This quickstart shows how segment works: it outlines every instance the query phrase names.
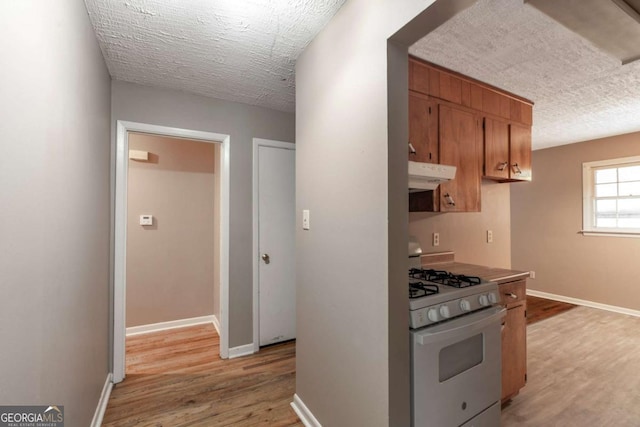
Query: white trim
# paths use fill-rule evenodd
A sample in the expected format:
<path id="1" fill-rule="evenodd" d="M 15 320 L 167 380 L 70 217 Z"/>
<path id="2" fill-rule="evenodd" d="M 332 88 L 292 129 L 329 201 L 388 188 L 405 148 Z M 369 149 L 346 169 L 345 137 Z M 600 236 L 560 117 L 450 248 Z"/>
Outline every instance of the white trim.
<path id="1" fill-rule="evenodd" d="M 579 232 L 585 236 L 594 236 L 615 237 L 638 238 L 640 238 L 640 232 L 634 231 L 636 232 L 631 232 L 609 231 L 600 231 L 586 230 L 582 230 Z"/>
<path id="2" fill-rule="evenodd" d="M 113 387 L 112 374 L 110 373 L 106 376 L 106 380 L 101 393 L 93 418 L 91 422 L 90 427 L 100 427 L 102 424 L 103 418 L 106 411 L 111 391 Z"/>
<path id="3" fill-rule="evenodd" d="M 254 354 L 254 348 L 253 343 L 252 343 L 244 345 L 231 348 L 229 348 L 229 354 L 228 358 L 231 359 L 249 355 Z"/>
<path id="4" fill-rule="evenodd" d="M 214 315 L 208 315 L 210 316 L 205 316 L 162 322 L 131 327 L 126 327 L 126 336 L 132 336 L 180 328 L 199 325 L 214 322 Z"/>
<path id="5" fill-rule="evenodd" d="M 640 311 L 617 306 L 609 305 L 565 296 L 529 289 L 527 289 L 526 294 L 537 297 L 584 306 L 603 310 L 638 317 L 640 317 Z"/>
<path id="6" fill-rule="evenodd" d="M 213 315 L 212 318 L 213 318 L 212 321 L 213 325 L 216 330 L 218 334 L 219 337 L 220 335 L 220 329 L 221 331 L 220 323 L 217 317 L 218 316 Z"/>
<path id="7" fill-rule="evenodd" d="M 118 383 L 125 378 L 125 330 L 126 284 L 126 230 L 128 155 L 128 132 L 140 132 L 173 137 L 194 139 L 214 143 L 221 143 L 221 192 L 220 215 L 220 304 L 221 317 L 220 340 L 220 357 L 228 358 L 228 323 L 229 249 L 229 213 L 230 139 L 228 135 L 118 120 L 116 126 L 115 226 L 114 265 L 113 336 L 113 382 Z"/>
<path id="8" fill-rule="evenodd" d="M 259 227 L 259 185 L 258 178 L 259 174 L 258 165 L 258 151 L 260 146 L 295 150 L 295 144 L 286 142 L 256 138 L 253 138 L 252 191 L 252 200 L 253 208 L 252 212 L 253 234 L 253 328 L 253 346 L 254 352 L 258 352 L 260 347 L 259 296 L 259 270 L 260 264 Z"/>
<path id="9" fill-rule="evenodd" d="M 293 409 L 302 423 L 307 427 L 322 427 L 320 423 L 296 393 L 295 395 L 294 393 L 293 400 L 290 404 Z"/>
<path id="10" fill-rule="evenodd" d="M 583 172 L 582 188 L 583 202 L 583 228 L 579 233 L 585 236 L 627 237 L 635 238 L 640 237 L 640 229 L 611 228 L 595 227 L 594 222 L 594 208 L 593 204 L 594 196 L 594 170 L 606 167 L 614 168 L 622 167 L 626 164 L 640 163 L 640 156 L 632 156 L 628 157 L 587 162 L 583 162 L 582 166 Z"/>
<path id="11" fill-rule="evenodd" d="M 611 159 L 607 159 L 598 161 L 584 162 L 582 167 L 587 166 L 593 168 L 598 168 L 604 166 L 612 166 L 625 164 L 630 163 L 635 163 L 640 162 L 640 156 L 630 156 L 626 157 Z"/>

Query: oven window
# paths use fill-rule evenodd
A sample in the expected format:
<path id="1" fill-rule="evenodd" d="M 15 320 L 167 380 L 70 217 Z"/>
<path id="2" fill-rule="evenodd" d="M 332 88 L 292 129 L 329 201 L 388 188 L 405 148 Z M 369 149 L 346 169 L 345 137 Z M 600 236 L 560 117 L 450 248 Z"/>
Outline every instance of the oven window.
<path id="1" fill-rule="evenodd" d="M 484 350 L 483 345 L 483 334 L 479 334 L 465 340 L 451 345 L 440 350 L 439 357 L 439 381 L 443 382 L 479 364 L 483 361 Z"/>

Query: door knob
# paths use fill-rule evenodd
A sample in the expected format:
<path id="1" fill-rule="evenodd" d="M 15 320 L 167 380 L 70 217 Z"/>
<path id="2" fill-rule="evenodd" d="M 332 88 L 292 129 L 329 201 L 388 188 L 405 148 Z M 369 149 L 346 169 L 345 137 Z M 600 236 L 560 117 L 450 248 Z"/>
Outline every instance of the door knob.
<path id="1" fill-rule="evenodd" d="M 269 255 L 265 253 L 264 255 L 263 253 L 261 257 L 262 259 L 265 263 L 265 264 L 269 264 L 270 263 L 270 259 Z"/>

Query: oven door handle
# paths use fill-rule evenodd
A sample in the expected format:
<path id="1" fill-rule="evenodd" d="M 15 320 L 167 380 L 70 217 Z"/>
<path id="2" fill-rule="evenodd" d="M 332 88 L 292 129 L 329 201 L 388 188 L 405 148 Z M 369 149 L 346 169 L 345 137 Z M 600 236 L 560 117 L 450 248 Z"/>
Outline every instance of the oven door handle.
<path id="1" fill-rule="evenodd" d="M 460 325 L 431 332 L 428 328 L 418 333 L 415 340 L 421 345 L 427 345 L 453 338 L 460 337 L 460 334 L 469 335 L 477 331 L 485 328 L 489 325 L 502 319 L 506 314 L 506 309 L 502 307 L 496 307 L 496 308 L 477 313 L 485 315 L 468 324 L 469 317 L 474 315 L 465 316 L 456 320 L 460 321 Z"/>

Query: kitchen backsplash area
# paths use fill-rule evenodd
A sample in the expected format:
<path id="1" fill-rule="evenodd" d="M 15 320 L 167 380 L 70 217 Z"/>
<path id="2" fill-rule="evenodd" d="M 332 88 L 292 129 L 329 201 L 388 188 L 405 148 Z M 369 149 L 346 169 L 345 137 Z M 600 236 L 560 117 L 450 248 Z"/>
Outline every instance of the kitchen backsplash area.
<path id="1" fill-rule="evenodd" d="M 409 213 L 409 234 L 415 236 L 419 241 L 425 253 L 433 252 L 454 251 L 456 260 L 460 262 L 504 268 L 511 268 L 510 185 L 483 180 L 482 185 L 482 201 L 481 212 L 457 213 Z M 439 246 L 434 246 L 434 233 L 438 234 Z"/>

